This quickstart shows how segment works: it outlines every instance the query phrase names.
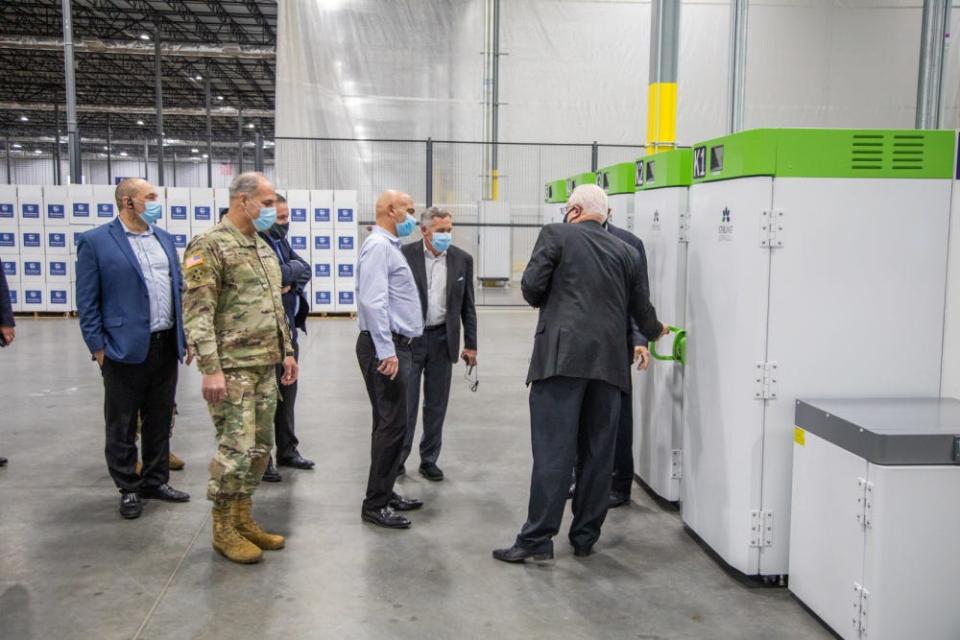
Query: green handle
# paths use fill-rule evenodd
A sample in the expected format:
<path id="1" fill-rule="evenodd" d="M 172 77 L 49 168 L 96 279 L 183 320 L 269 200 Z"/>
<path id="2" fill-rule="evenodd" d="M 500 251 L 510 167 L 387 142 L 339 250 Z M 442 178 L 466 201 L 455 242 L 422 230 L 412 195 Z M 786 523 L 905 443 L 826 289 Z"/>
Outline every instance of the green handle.
<path id="1" fill-rule="evenodd" d="M 650 353 L 653 358 L 662 361 L 675 361 L 685 365 L 686 355 L 686 331 L 677 327 L 669 326 L 669 332 L 676 334 L 674 339 L 672 353 L 671 355 L 662 355 L 657 352 L 655 342 L 650 343 Z"/>

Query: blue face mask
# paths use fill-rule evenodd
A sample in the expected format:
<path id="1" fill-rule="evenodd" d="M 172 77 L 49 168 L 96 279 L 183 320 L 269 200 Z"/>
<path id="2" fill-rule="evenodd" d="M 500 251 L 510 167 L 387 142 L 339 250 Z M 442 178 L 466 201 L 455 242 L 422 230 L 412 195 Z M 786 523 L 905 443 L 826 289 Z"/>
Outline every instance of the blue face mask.
<path id="1" fill-rule="evenodd" d="M 431 239 L 431 244 L 436 251 L 442 253 L 447 250 L 452 243 L 452 232 L 434 232 Z"/>
<path id="2" fill-rule="evenodd" d="M 417 223 L 416 219 L 408 213 L 406 219 L 402 222 L 396 224 L 396 232 L 398 237 L 407 237 L 413 232 L 416 227 Z"/>
<path id="3" fill-rule="evenodd" d="M 262 207 L 260 210 L 260 214 L 258 218 L 253 219 L 254 226 L 258 232 L 265 232 L 271 228 L 276 222 L 276 208 L 272 207 Z"/>
<path id="4" fill-rule="evenodd" d="M 163 211 L 163 206 L 161 203 L 154 201 L 147 201 L 145 205 L 145 210 L 140 215 L 143 220 L 149 225 L 154 225 L 161 219 Z"/>

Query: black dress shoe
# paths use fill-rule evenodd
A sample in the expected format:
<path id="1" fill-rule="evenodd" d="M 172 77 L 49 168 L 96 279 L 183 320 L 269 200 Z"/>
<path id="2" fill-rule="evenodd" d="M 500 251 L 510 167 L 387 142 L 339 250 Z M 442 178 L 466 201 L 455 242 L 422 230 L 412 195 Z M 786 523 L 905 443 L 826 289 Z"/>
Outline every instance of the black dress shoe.
<path id="1" fill-rule="evenodd" d="M 585 557 L 589 556 L 593 553 L 593 549 L 592 545 L 587 547 L 574 547 L 574 555 L 577 557 Z"/>
<path id="2" fill-rule="evenodd" d="M 628 504 L 630 500 L 630 494 L 616 491 L 611 491 L 609 495 L 608 504 L 608 508 L 612 509 L 624 506 Z"/>
<path id="3" fill-rule="evenodd" d="M 6 466 L 6 465 L 8 461 L 5 457 L 0 457 L 0 467 Z"/>
<path id="4" fill-rule="evenodd" d="M 389 506 L 378 509 L 363 509 L 361 513 L 362 520 L 382 527 L 394 529 L 405 529 L 411 527 L 411 521 L 408 519 L 395 513 Z"/>
<path id="5" fill-rule="evenodd" d="M 262 481 L 267 482 L 282 482 L 283 479 L 281 475 L 274 464 L 272 456 L 270 456 L 268 460 L 268 465 L 262 477 Z"/>
<path id="6" fill-rule="evenodd" d="M 389 502 L 389 507 L 395 511 L 410 511 L 417 510 L 423 507 L 424 503 L 418 499 L 412 499 L 403 497 L 395 493 Z"/>
<path id="7" fill-rule="evenodd" d="M 277 462 L 279 466 L 283 466 L 306 470 L 310 470 L 314 468 L 315 464 L 314 462 L 303 457 L 299 453 L 295 453 L 293 456 L 282 458 L 282 459 L 278 457 Z"/>
<path id="8" fill-rule="evenodd" d="M 134 519 L 139 517 L 142 512 L 142 502 L 138 494 L 133 491 L 128 493 L 122 493 L 119 510 L 122 517 L 126 519 Z"/>
<path id="9" fill-rule="evenodd" d="M 438 482 L 444 480 L 444 475 L 441 469 L 435 464 L 427 464 L 419 466 L 419 472 L 422 476 L 431 481 Z"/>
<path id="10" fill-rule="evenodd" d="M 146 499 L 153 499 L 171 502 L 188 502 L 190 498 L 189 494 L 175 489 L 166 484 L 163 484 L 156 487 L 151 487 L 142 489 L 138 492 L 141 498 Z"/>
<path id="11" fill-rule="evenodd" d="M 543 562 L 552 560 L 554 556 L 552 549 L 544 552 L 538 552 L 515 545 L 513 547 L 494 550 L 492 554 L 495 559 L 509 563 L 523 563 L 528 559 L 532 559 L 537 562 Z"/>

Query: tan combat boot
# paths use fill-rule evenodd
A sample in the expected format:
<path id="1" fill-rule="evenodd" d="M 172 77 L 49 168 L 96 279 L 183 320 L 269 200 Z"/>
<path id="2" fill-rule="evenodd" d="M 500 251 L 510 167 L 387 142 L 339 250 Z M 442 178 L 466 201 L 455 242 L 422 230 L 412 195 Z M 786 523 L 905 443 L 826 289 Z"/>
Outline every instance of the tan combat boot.
<path id="1" fill-rule="evenodd" d="M 212 509 L 213 527 L 213 548 L 225 557 L 234 562 L 246 564 L 258 563 L 262 557 L 262 550 L 240 535 L 234 524 L 232 512 L 234 501 L 216 500 Z"/>
<path id="2" fill-rule="evenodd" d="M 252 500 L 250 496 L 236 500 L 232 504 L 235 528 L 241 536 L 263 550 L 279 550 L 285 546 L 285 540 L 283 536 L 266 532 L 252 519 Z"/>
<path id="3" fill-rule="evenodd" d="M 179 471 L 184 469 L 185 465 L 182 459 L 172 452 L 169 452 L 169 469 L 175 471 Z"/>

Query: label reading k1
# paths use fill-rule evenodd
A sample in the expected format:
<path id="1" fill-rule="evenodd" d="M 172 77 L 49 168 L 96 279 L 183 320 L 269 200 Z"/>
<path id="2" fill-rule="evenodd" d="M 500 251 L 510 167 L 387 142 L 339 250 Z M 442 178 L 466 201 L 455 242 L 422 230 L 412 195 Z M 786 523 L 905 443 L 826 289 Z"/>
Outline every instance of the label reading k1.
<path id="1" fill-rule="evenodd" d="M 693 178 L 697 179 L 705 177 L 706 173 L 706 149 L 705 145 L 700 147 L 695 147 L 693 151 Z"/>

